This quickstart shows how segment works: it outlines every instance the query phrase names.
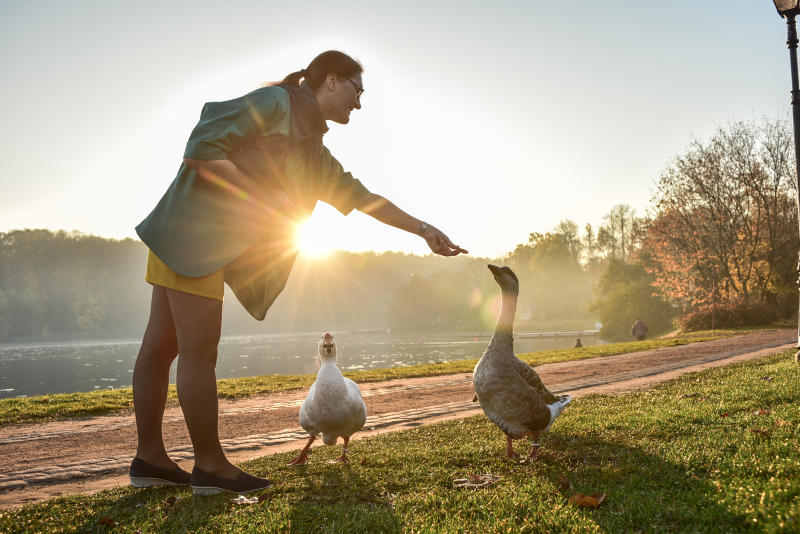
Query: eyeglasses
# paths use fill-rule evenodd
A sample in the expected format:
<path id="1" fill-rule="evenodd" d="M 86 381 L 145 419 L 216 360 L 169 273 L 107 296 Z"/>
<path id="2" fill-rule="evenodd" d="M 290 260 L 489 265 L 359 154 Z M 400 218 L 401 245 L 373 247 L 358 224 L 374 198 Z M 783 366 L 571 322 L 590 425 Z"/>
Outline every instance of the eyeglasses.
<path id="1" fill-rule="evenodd" d="M 348 81 L 352 84 L 356 91 L 356 97 L 360 99 L 360 98 L 364 92 L 364 88 L 351 79 L 349 78 L 343 78 Z"/>

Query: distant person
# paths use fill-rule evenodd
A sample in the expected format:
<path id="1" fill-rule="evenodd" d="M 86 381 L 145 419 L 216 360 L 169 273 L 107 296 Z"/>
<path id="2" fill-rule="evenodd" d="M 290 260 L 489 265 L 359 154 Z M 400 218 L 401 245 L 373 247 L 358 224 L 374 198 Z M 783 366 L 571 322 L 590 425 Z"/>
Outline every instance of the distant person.
<path id="1" fill-rule="evenodd" d="M 580 338 L 576 338 L 576 342 L 575 343 L 574 348 L 582 348 L 583 346 Z"/>
<path id="2" fill-rule="evenodd" d="M 637 318 L 633 324 L 631 328 L 631 334 L 635 339 L 640 341 L 645 339 L 648 329 L 644 322 Z"/>
<path id="3" fill-rule="evenodd" d="M 149 249 L 146 280 L 153 285 L 150 315 L 132 378 L 138 437 L 137 454 L 130 467 L 131 484 L 140 487 L 162 484 L 192 485 L 194 493 L 255 491 L 270 486 L 270 481 L 246 474 L 228 461 L 219 442 L 217 393 L 215 369 L 222 316 L 223 284 L 227 283 L 251 315 L 260 321 L 283 289 L 297 254 L 294 238 L 294 224 L 309 216 L 320 199 L 346 215 L 355 208 L 382 222 L 424 238 L 433 253 L 451 257 L 465 252 L 438 229 L 408 214 L 383 197 L 370 191 L 341 166 L 322 143 L 328 120 L 347 125 L 352 110 L 361 108 L 363 66 L 343 52 L 329 51 L 318 55 L 307 67 L 274 84 L 229 101 L 207 103 L 187 143 L 180 169 L 159 204 L 135 230 Z M 162 423 L 171 362 L 179 354 L 176 387 L 195 453 L 194 469 L 190 475 L 168 457 L 162 437 Z"/>

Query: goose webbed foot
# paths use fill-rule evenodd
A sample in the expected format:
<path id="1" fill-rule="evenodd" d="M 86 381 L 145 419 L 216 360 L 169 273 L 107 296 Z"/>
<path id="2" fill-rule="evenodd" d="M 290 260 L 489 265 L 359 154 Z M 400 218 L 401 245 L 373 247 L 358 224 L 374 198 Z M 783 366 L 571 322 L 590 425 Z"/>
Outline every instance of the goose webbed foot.
<path id="1" fill-rule="evenodd" d="M 531 462 L 537 459 L 541 444 L 539 443 L 540 433 L 536 433 L 531 436 L 532 442 L 531 449 L 524 462 Z"/>
<path id="2" fill-rule="evenodd" d="M 349 461 L 346 456 L 347 450 L 347 446 L 349 441 L 349 437 L 344 437 L 343 451 L 341 455 L 341 456 L 334 460 L 329 460 L 328 463 L 348 463 Z"/>
<path id="3" fill-rule="evenodd" d="M 308 452 L 312 444 L 316 438 L 316 435 L 311 436 L 305 446 L 297 457 L 288 463 L 287 466 L 297 466 L 304 465 L 308 463 Z"/>

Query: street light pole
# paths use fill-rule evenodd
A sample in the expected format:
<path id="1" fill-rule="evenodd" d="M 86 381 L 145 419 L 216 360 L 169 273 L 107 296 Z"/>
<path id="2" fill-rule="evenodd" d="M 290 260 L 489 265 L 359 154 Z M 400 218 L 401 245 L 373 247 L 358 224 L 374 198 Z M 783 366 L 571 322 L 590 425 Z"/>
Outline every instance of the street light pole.
<path id="1" fill-rule="evenodd" d="M 791 101 L 792 108 L 795 146 L 795 175 L 797 198 L 798 231 L 800 232 L 800 84 L 798 80 L 798 68 L 797 55 L 798 39 L 796 25 L 796 17 L 800 11 L 800 0 L 772 0 L 780 16 L 787 20 L 787 43 L 790 54 L 791 82 L 792 82 Z M 800 279 L 799 275 L 798 280 L 799 299 L 798 304 L 798 344 L 796 348 L 800 349 Z M 794 358 L 795 362 L 800 363 L 800 351 L 799 349 Z M 800 272 L 800 251 L 798 251 L 798 272 Z"/>

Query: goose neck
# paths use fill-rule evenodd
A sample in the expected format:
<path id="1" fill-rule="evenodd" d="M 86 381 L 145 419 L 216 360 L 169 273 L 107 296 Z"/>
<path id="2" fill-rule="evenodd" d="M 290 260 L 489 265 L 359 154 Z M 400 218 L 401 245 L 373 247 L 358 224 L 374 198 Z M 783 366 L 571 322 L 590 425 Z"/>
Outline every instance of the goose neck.
<path id="1" fill-rule="evenodd" d="M 495 331 L 498 332 L 505 332 L 509 333 L 513 332 L 513 325 L 515 316 L 517 301 L 517 294 L 507 293 L 503 292 L 501 295 L 501 307 Z"/>

